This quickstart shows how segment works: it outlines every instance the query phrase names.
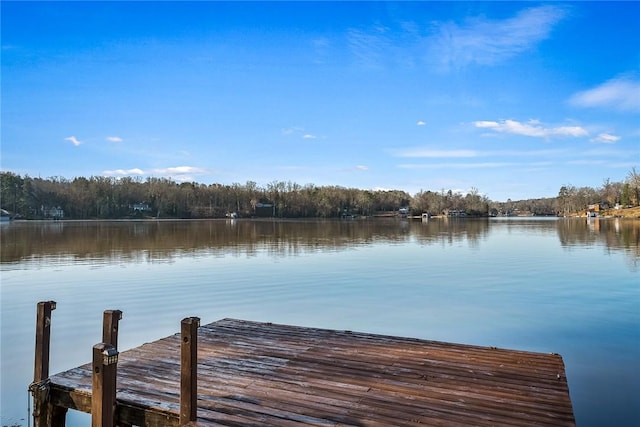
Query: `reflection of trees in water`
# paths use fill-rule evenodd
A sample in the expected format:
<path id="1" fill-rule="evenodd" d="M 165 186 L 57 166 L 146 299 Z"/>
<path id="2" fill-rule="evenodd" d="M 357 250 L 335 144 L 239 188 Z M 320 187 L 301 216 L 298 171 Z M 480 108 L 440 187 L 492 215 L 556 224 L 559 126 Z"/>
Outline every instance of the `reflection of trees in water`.
<path id="1" fill-rule="evenodd" d="M 416 228 L 415 233 L 416 240 L 420 243 L 424 244 L 439 243 L 450 245 L 454 243 L 466 240 L 471 247 L 477 248 L 480 242 L 488 235 L 489 229 L 489 220 L 485 218 L 479 219 L 439 218 L 422 223 L 421 226 Z"/>
<path id="2" fill-rule="evenodd" d="M 397 243 L 407 242 L 412 235 L 420 242 L 427 243 L 438 241 L 446 244 L 467 239 L 473 245 L 489 230 L 487 220 L 433 220 L 426 223 L 408 221 L 376 219 L 351 221 L 271 221 L 267 220 L 153 221 L 139 221 L 35 222 L 15 223 L 1 229 L 1 243 L 0 260 L 4 263 L 47 257 L 58 257 L 97 262 L 101 260 L 144 261 L 165 261 L 184 254 L 254 256 L 261 251 L 273 256 L 286 256 L 323 251 L 343 250 L 376 242 Z"/>
<path id="3" fill-rule="evenodd" d="M 640 220 L 636 220 L 613 218 L 602 219 L 596 218 L 585 219 L 584 217 L 579 219 L 563 219 L 557 221 L 557 233 L 562 246 L 568 248 L 575 246 L 591 246 L 597 244 L 602 244 L 609 250 L 620 250 L 627 254 L 632 265 L 635 269 L 640 263 Z"/>
<path id="4" fill-rule="evenodd" d="M 286 256 L 325 251 L 338 251 L 373 243 L 403 243 L 412 239 L 421 244 L 436 244 L 449 245 L 462 242 L 477 248 L 493 227 L 521 229 L 525 227 L 530 232 L 550 233 L 556 229 L 562 246 L 591 245 L 603 242 L 608 248 L 625 250 L 636 262 L 640 257 L 640 221 L 596 220 L 588 223 L 584 220 L 559 220 L 555 221 L 533 220 L 496 221 L 485 219 L 455 219 L 433 219 L 425 222 L 390 219 L 343 221 L 248 220 L 152 221 L 20 222 L 0 227 L 0 262 L 7 263 L 46 257 L 95 263 L 120 261 L 125 262 L 164 262 L 186 254 L 194 256 L 255 256 L 262 251 L 272 256 Z"/>

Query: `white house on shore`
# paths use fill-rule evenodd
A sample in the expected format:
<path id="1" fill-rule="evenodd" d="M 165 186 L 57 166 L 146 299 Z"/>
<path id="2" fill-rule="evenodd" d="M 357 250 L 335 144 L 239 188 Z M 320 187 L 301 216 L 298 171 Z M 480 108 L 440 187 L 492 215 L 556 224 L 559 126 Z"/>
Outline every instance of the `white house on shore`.
<path id="1" fill-rule="evenodd" d="M 41 212 L 43 217 L 45 218 L 56 219 L 60 219 L 64 218 L 64 210 L 60 207 L 49 207 L 41 206 Z"/>

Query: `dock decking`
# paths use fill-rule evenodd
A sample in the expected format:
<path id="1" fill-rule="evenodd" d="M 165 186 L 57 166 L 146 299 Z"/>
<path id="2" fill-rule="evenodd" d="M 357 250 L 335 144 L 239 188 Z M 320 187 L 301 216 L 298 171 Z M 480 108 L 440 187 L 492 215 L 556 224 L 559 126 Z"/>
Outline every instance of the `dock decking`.
<path id="1" fill-rule="evenodd" d="M 198 328 L 197 335 L 197 422 L 187 425 L 212 426 L 406 426 L 425 425 L 526 426 L 530 425 L 573 426 L 575 422 L 562 358 L 558 355 L 527 352 L 361 333 L 290 326 L 230 319 L 224 319 Z M 180 409 L 181 335 L 177 334 L 120 353 L 117 363 L 115 425 L 178 426 Z M 49 377 L 48 397 L 52 406 L 91 412 L 92 364 L 87 364 Z"/>

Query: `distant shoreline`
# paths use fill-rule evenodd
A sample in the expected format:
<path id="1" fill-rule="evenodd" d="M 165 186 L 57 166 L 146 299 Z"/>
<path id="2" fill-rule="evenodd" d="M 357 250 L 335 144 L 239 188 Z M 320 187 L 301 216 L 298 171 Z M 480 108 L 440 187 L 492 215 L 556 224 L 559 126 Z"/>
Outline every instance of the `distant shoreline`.
<path id="1" fill-rule="evenodd" d="M 274 221 L 279 222 L 302 221 L 322 221 L 341 222 L 372 220 L 398 220 L 421 221 L 421 216 L 410 216 L 405 217 L 372 215 L 374 216 L 360 216 L 348 219 L 336 218 L 308 217 L 251 217 L 229 218 L 157 218 L 153 217 L 139 218 L 121 218 L 103 219 L 99 218 L 81 219 L 29 219 L 21 218 L 3 222 L 3 224 L 16 223 L 72 223 L 95 222 L 124 222 L 139 223 L 189 221 L 194 222 L 214 221 L 219 222 L 230 221 Z M 476 216 L 463 216 L 459 217 L 443 215 L 430 215 L 429 220 L 453 219 L 458 220 L 472 220 L 498 218 L 519 219 L 544 218 L 571 219 L 587 219 L 586 211 L 565 216 L 544 215 Z M 595 217 L 589 218 L 595 220 L 605 220 L 612 219 L 635 220 L 640 219 L 640 207 L 635 207 L 616 210 L 610 209 Z"/>

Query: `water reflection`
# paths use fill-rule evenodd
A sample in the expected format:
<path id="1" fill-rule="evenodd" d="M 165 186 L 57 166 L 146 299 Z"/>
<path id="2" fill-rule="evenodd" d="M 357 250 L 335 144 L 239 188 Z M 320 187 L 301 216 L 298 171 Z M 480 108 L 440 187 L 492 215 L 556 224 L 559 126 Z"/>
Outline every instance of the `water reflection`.
<path id="1" fill-rule="evenodd" d="M 118 262 L 167 262 L 187 254 L 195 256 L 214 255 L 256 256 L 259 251 L 266 251 L 272 256 L 286 257 L 299 254 L 322 251 L 338 251 L 372 243 L 403 243 L 411 239 L 423 245 L 438 244 L 447 245 L 466 244 L 473 248 L 478 248 L 490 232 L 499 230 L 508 232 L 525 227 L 527 232 L 556 233 L 563 247 L 597 245 L 602 245 L 611 250 L 623 250 L 636 268 L 640 260 L 640 221 L 612 219 L 602 220 L 568 219 L 485 219 L 475 220 L 453 219 L 433 219 L 426 222 L 376 219 L 353 221 L 261 221 L 242 220 L 222 221 L 110 221 L 60 222 L 17 222 L 0 228 L 0 263 L 38 262 L 46 258 L 49 263 L 87 262 L 96 265 Z"/>
<path id="2" fill-rule="evenodd" d="M 630 266 L 635 272 L 640 264 L 640 220 L 604 219 L 592 218 L 586 219 L 582 219 L 562 219 L 557 221 L 557 231 L 560 242 L 563 247 L 568 248 L 579 246 L 593 246 L 597 245 L 606 247 L 609 250 L 620 250 L 626 253 L 630 262 Z"/>

